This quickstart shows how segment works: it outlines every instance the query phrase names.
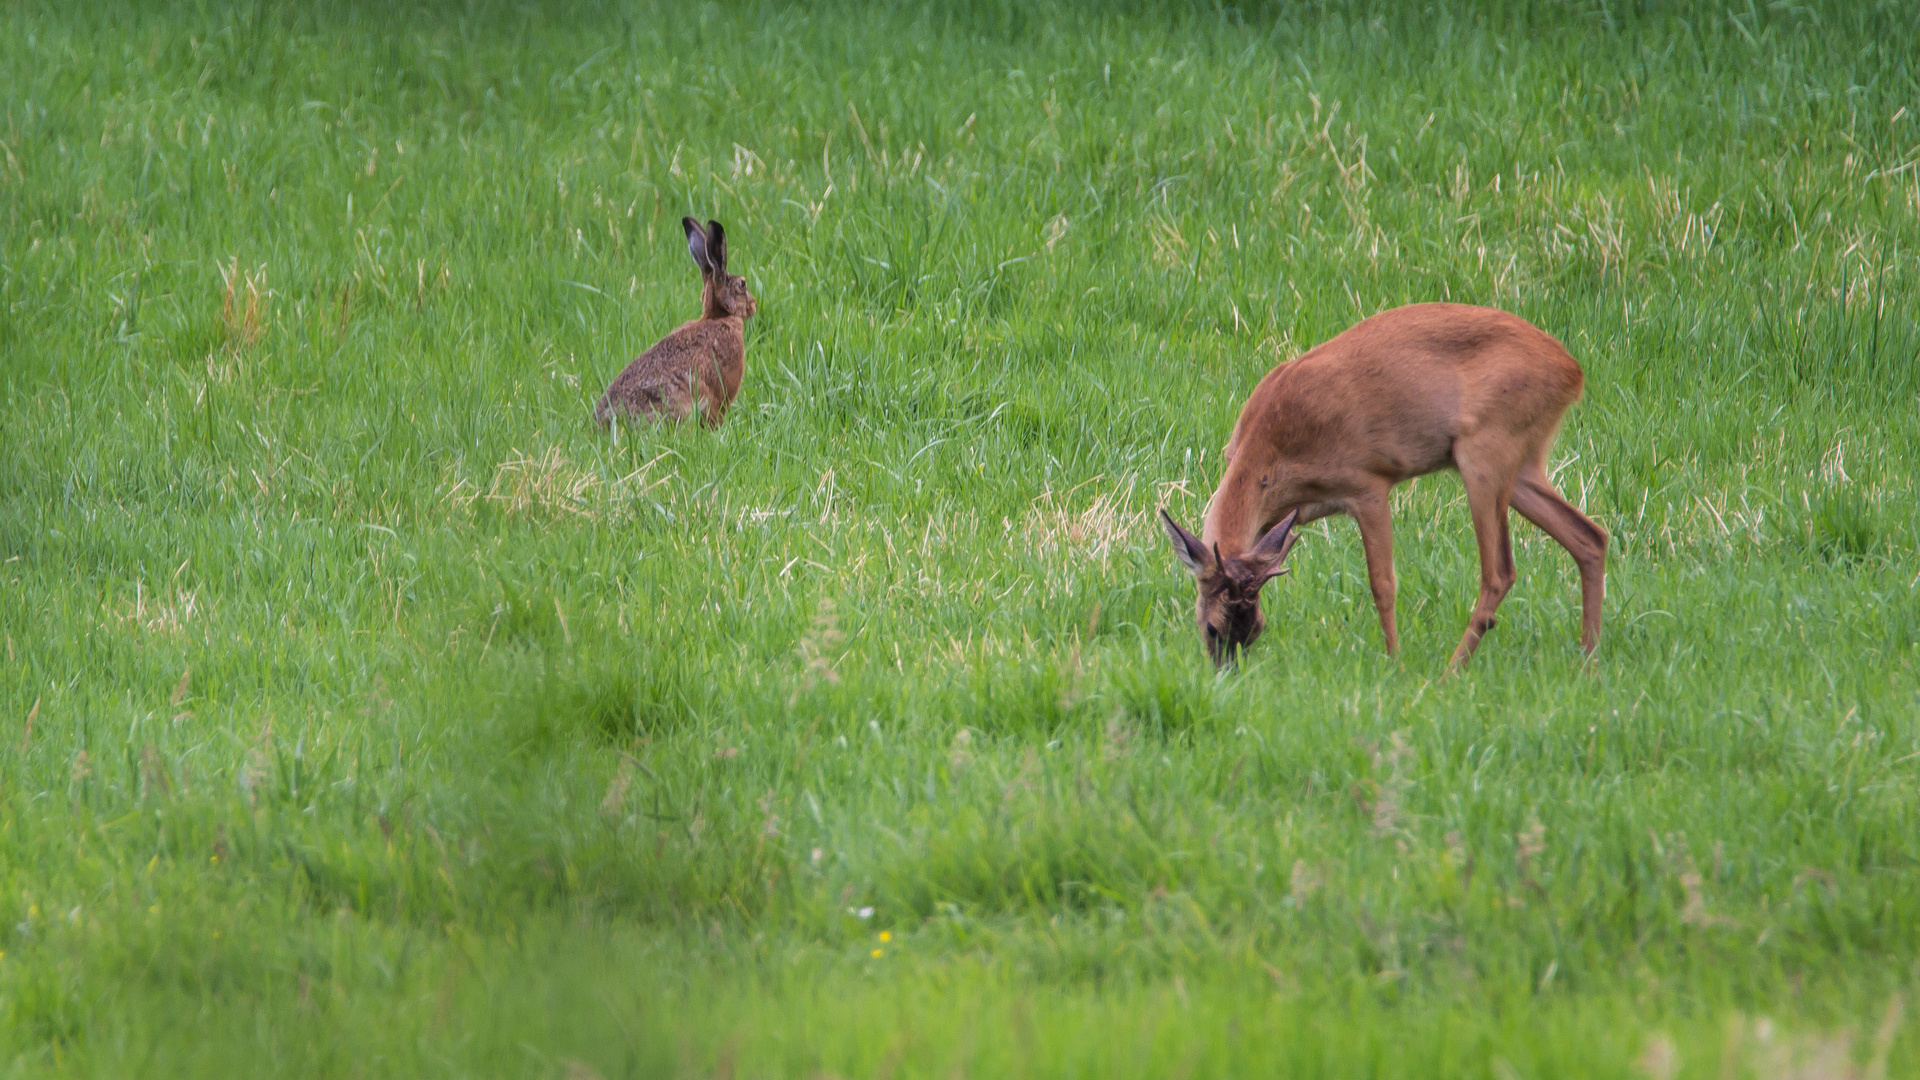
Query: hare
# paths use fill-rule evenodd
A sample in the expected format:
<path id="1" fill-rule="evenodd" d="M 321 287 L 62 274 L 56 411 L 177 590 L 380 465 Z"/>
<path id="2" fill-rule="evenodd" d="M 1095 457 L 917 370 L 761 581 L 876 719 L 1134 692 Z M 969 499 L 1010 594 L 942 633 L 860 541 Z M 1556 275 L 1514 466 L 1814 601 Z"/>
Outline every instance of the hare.
<path id="1" fill-rule="evenodd" d="M 728 275 L 725 233 L 719 221 L 708 221 L 706 229 L 691 217 L 682 218 L 691 256 L 702 272 L 701 317 L 682 325 L 630 363 L 610 384 L 593 411 L 598 424 L 609 425 L 615 418 L 683 421 L 703 400 L 702 422 L 711 429 L 719 426 L 738 392 L 744 373 L 744 323 L 757 309 L 742 277 Z"/>

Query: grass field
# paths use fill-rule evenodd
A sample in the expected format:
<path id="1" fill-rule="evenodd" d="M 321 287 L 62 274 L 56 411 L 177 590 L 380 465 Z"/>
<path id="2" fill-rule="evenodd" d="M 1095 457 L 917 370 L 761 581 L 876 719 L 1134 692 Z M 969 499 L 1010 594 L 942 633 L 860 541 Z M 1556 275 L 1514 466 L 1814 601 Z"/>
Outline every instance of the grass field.
<path id="1" fill-rule="evenodd" d="M 1526 2 L 876 7 L 783 5 L 23 3 L 0 12 L 0 1076 L 677 1076 L 1910 1077 L 1920 1066 L 1920 3 Z M 1238 405 L 1268 368 L 1384 307 L 1437 298 L 1507 307 L 1564 340 L 1589 374 L 1552 459 L 1560 486 L 1613 534 L 1603 648 L 1582 668 L 1573 562 L 1534 528 L 1516 525 L 1520 581 L 1467 674 L 1440 679 L 1478 586 L 1459 481 L 1433 476 L 1396 494 L 1402 658 L 1384 656 L 1351 522 L 1313 525 L 1265 602 L 1271 627 L 1239 672 L 1216 678 L 1191 623 L 1192 588 L 1149 516 L 1161 503 L 1196 528 Z M 681 214 L 719 218 L 759 303 L 744 388 L 726 425 L 607 434 L 590 423 L 592 399 L 628 359 L 697 309 Z"/>

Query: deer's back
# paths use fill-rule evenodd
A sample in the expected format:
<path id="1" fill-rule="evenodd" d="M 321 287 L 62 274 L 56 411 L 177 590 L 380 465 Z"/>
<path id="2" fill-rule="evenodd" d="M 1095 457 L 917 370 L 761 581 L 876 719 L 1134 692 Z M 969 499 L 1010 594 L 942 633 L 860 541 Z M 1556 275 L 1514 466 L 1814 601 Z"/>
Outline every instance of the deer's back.
<path id="1" fill-rule="evenodd" d="M 1454 441 L 1491 429 L 1548 438 L 1567 407 L 1581 395 L 1582 370 L 1559 342 L 1517 316 L 1493 309 L 1453 304 L 1417 304 L 1376 314 L 1270 372 L 1247 400 L 1229 445 L 1229 457 L 1248 452 L 1295 460 L 1323 460 L 1327 468 L 1352 467 L 1401 480 L 1450 466 Z"/>

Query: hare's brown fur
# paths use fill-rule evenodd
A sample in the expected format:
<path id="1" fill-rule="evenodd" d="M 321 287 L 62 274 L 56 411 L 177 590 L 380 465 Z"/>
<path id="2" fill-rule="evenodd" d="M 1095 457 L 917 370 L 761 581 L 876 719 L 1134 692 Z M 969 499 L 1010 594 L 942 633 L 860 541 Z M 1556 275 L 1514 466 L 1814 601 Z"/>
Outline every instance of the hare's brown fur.
<path id="1" fill-rule="evenodd" d="M 727 275 L 724 228 L 716 221 L 704 228 L 690 218 L 683 219 L 690 250 L 703 275 L 701 317 L 680 326 L 632 362 L 613 380 L 595 407 L 595 420 L 604 426 L 616 418 L 677 421 L 685 419 L 703 402 L 702 421 L 709 427 L 719 427 L 744 377 L 744 323 L 758 307 L 741 277 Z"/>

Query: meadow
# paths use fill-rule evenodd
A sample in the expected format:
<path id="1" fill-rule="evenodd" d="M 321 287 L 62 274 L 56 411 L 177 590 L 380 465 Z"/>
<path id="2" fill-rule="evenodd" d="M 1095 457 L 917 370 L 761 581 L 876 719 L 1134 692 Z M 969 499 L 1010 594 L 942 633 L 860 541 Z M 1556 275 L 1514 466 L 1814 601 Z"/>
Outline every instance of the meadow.
<path id="1" fill-rule="evenodd" d="M 1466 2 L 1043 4 L 250 3 L 17 0 L 0 12 L 0 1076 L 1081 1077 L 1914 1077 L 1920 1067 L 1920 3 Z M 1192 624 L 1193 588 L 1151 519 L 1158 505 L 1197 528 L 1238 406 L 1270 367 L 1386 307 L 1441 298 L 1511 309 L 1563 340 L 1588 374 L 1552 457 L 1558 486 L 1613 535 L 1602 648 L 1583 664 L 1572 559 L 1516 520 L 1517 585 L 1468 671 L 1441 677 L 1478 587 L 1469 515 L 1456 477 L 1427 477 L 1395 494 L 1401 657 L 1384 655 L 1352 522 L 1315 523 L 1264 600 L 1270 628 L 1236 672 L 1215 675 Z M 679 217 L 719 218 L 758 303 L 742 392 L 723 428 L 596 429 L 591 402 L 625 362 L 698 309 Z"/>

